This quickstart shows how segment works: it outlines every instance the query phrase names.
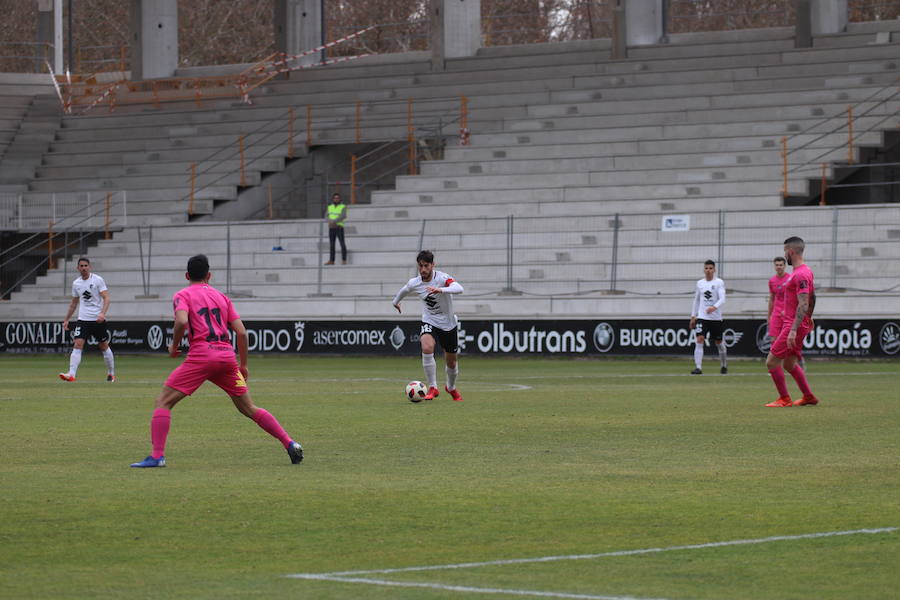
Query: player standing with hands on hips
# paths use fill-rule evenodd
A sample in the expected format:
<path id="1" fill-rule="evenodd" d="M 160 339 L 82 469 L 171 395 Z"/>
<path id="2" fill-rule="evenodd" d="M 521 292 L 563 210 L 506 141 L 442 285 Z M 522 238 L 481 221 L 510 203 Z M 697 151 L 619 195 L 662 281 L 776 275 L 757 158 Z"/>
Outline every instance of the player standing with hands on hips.
<path id="1" fill-rule="evenodd" d="M 419 275 L 411 279 L 407 283 L 395 296 L 392 302 L 398 313 L 402 312 L 400 306 L 400 301 L 408 294 L 414 293 L 422 299 L 423 309 L 420 336 L 423 366 L 428 386 L 428 392 L 424 399 L 431 400 L 439 395 L 434 354 L 436 339 L 444 352 L 446 367 L 446 390 L 454 401 L 463 401 L 462 396 L 456 388 L 456 381 L 458 374 L 458 324 L 452 303 L 452 295 L 463 293 L 463 287 L 446 273 L 434 269 L 434 254 L 427 250 L 421 250 L 416 259 Z"/>
<path id="2" fill-rule="evenodd" d="M 694 354 L 695 369 L 691 371 L 691 375 L 701 375 L 704 352 L 704 344 L 707 336 L 711 337 L 718 349 L 721 366 L 720 374 L 727 374 L 727 361 L 726 348 L 723 342 L 723 322 L 721 307 L 725 302 L 726 298 L 725 283 L 719 278 L 715 277 L 716 266 L 714 261 L 708 259 L 704 264 L 704 278 L 697 281 L 690 323 L 690 328 L 695 331 L 696 339 Z"/>
<path id="3" fill-rule="evenodd" d="M 93 273 L 90 261 L 87 257 L 82 257 L 76 262 L 80 276 L 72 282 L 72 298 L 63 325 L 64 331 L 68 331 L 70 319 L 78 307 L 78 318 L 73 331 L 74 346 L 70 358 L 70 364 L 67 372 L 59 374 L 59 378 L 68 382 L 75 382 L 77 370 L 80 364 L 85 341 L 91 338 L 96 339 L 107 367 L 107 382 L 116 382 L 114 356 L 109 346 L 109 333 L 106 322 L 106 316 L 111 302 L 108 289 L 102 277 Z"/>

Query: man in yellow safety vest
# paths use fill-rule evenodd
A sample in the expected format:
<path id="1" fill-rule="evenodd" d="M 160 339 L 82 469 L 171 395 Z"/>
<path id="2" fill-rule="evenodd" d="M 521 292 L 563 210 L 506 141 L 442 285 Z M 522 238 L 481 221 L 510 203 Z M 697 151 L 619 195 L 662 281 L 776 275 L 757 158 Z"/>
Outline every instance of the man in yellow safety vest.
<path id="1" fill-rule="evenodd" d="M 328 265 L 333 265 L 335 260 L 335 243 L 336 239 L 340 241 L 342 258 L 342 264 L 347 264 L 347 251 L 344 236 L 344 225 L 347 215 L 346 205 L 342 201 L 340 193 L 334 193 L 332 197 L 332 203 L 327 206 L 327 215 L 329 230 L 330 258 L 325 264 Z"/>

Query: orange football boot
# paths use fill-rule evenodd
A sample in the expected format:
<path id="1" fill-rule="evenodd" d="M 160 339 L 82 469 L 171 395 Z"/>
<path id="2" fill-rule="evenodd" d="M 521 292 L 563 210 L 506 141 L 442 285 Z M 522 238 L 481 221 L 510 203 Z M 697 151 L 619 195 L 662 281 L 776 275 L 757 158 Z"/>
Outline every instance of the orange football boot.
<path id="1" fill-rule="evenodd" d="M 791 399 L 788 395 L 784 397 L 779 397 L 775 402 L 768 403 L 764 406 L 768 407 L 789 407 L 793 406 Z"/>

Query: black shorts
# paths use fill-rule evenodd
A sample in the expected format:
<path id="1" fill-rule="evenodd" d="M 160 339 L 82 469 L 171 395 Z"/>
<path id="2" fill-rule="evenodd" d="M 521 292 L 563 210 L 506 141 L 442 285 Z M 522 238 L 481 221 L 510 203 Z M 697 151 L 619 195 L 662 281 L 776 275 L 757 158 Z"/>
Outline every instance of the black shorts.
<path id="1" fill-rule="evenodd" d="M 695 335 L 705 337 L 711 339 L 715 342 L 720 342 L 723 338 L 723 321 L 708 320 L 700 319 L 698 318 L 695 329 Z"/>
<path id="2" fill-rule="evenodd" d="M 79 321 L 74 322 L 74 326 L 70 325 L 73 339 L 84 339 L 87 341 L 95 341 L 98 343 L 109 341 L 110 337 L 106 322 L 101 323 L 94 321 Z"/>
<path id="3" fill-rule="evenodd" d="M 442 349 L 445 353 L 458 353 L 458 332 L 455 326 L 452 330 L 446 331 L 427 323 L 422 322 L 420 332 L 420 336 L 429 335 L 433 337 L 439 344 Z"/>

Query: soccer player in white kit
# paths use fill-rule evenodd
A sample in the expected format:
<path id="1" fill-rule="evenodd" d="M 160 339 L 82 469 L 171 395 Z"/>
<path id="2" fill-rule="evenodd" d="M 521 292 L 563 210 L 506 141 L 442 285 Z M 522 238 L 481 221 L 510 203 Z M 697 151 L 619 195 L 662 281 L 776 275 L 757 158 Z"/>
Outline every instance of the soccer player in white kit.
<path id="1" fill-rule="evenodd" d="M 726 299 L 726 293 L 724 281 L 715 276 L 715 261 L 707 260 L 704 264 L 704 278 L 697 281 L 690 323 L 690 328 L 695 331 L 696 339 L 694 354 L 695 368 L 690 374 L 695 375 L 701 375 L 705 340 L 708 335 L 717 346 L 721 365 L 720 374 L 727 374 L 727 362 L 726 349 L 723 339 L 723 320 L 721 309 Z"/>
<path id="2" fill-rule="evenodd" d="M 414 293 L 422 300 L 423 308 L 420 338 L 422 353 L 422 361 L 428 387 L 428 392 L 424 399 L 431 400 L 439 395 L 436 372 L 437 368 L 434 356 L 435 342 L 439 343 L 444 352 L 446 367 L 446 390 L 454 401 L 463 401 L 462 396 L 456 388 L 456 380 L 458 373 L 458 340 L 457 319 L 453 310 L 452 295 L 462 293 L 464 288 L 446 273 L 434 269 L 434 253 L 423 249 L 416 257 L 419 275 L 411 279 L 405 285 L 395 296 L 392 302 L 397 311 L 401 313 L 400 302 L 406 295 Z"/>
<path id="3" fill-rule="evenodd" d="M 93 337 L 97 341 L 107 367 L 107 381 L 111 383 L 115 381 L 114 357 L 109 345 L 109 334 L 106 323 L 106 316 L 110 303 L 110 296 L 103 278 L 93 273 L 90 261 L 86 256 L 78 260 L 77 266 L 80 276 L 72 282 L 72 298 L 63 325 L 64 331 L 68 331 L 70 319 L 78 307 L 78 319 L 73 330 L 74 347 L 70 356 L 70 366 L 67 372 L 59 374 L 60 379 L 69 382 L 76 382 L 76 374 L 81 358 L 86 339 Z"/>

